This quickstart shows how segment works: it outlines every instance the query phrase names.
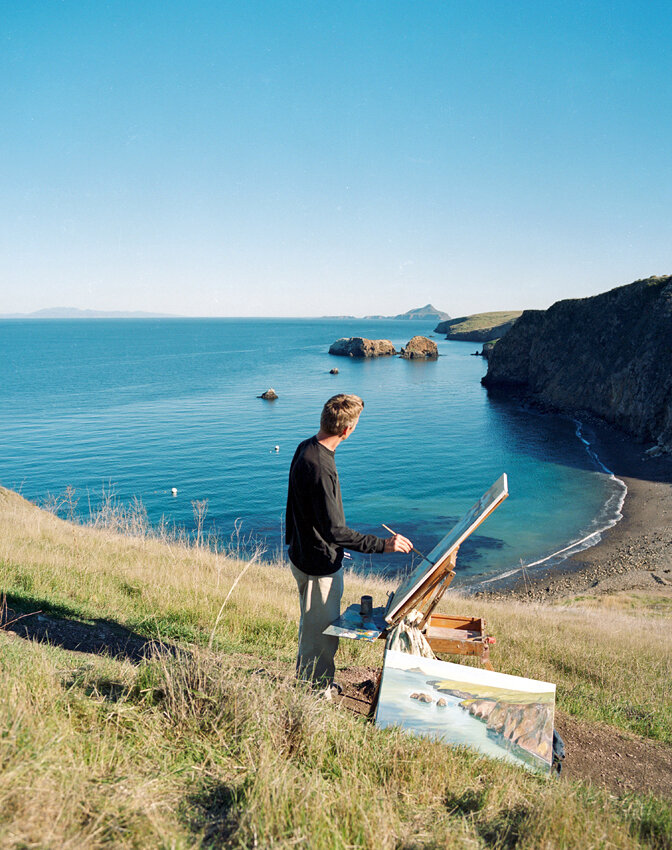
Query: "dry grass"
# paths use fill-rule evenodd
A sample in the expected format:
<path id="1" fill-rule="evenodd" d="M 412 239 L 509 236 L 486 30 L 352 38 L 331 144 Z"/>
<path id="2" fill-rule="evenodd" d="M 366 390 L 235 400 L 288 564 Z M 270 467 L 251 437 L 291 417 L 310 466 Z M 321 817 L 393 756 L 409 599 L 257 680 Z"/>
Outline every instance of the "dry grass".
<path id="1" fill-rule="evenodd" d="M 72 525 L 38 509 L 8 491 L 0 490 L 0 586 L 16 610 L 40 609 L 75 619 L 107 618 L 148 637 L 174 638 L 183 648 L 176 657 L 165 654 L 138 665 L 27 642 L 0 629 L 0 844 L 3 848 L 290 847 L 332 848 L 511 847 L 670 847 L 670 807 L 647 798 L 620 801 L 584 785 L 543 780 L 517 768 L 391 730 L 377 730 L 367 722 L 316 700 L 289 677 L 297 636 L 295 591 L 288 570 L 254 562 L 240 578 L 245 563 L 200 547 Z M 481 602 L 452 596 L 444 604 L 444 609 L 484 615 L 497 638 L 495 665 L 507 671 L 558 682 L 558 704 L 584 717 L 594 717 L 670 741 L 670 629 L 661 628 L 655 651 L 642 647 L 636 628 L 641 619 L 628 608 L 608 610 L 578 603 L 569 608 Z M 381 664 L 381 647 L 342 640 L 339 664 Z M 388 584 L 350 576 L 346 585 L 350 601 L 367 591 L 382 603 Z"/>
<path id="2" fill-rule="evenodd" d="M 502 325 L 517 319 L 522 313 L 522 311 L 496 311 L 476 314 L 451 320 L 447 323 L 449 327 L 448 333 L 462 333 L 483 332 L 497 329 Z"/>
<path id="3" fill-rule="evenodd" d="M 4 681 L 13 683 L 0 697 L 1 758 L 0 841 L 3 847 L 288 847 L 333 848 L 462 847 L 574 847 L 580 835 L 582 847 L 640 848 L 645 801 L 628 813 L 612 798 L 588 787 L 546 781 L 510 766 L 392 730 L 381 731 L 344 711 L 339 712 L 302 690 L 287 675 L 256 671 L 248 660 L 196 651 L 173 658 L 166 655 L 138 668 L 104 659 L 77 668 L 63 653 L 4 635 L 0 668 Z M 664 838 L 654 832 L 652 846 L 666 847 Z"/>

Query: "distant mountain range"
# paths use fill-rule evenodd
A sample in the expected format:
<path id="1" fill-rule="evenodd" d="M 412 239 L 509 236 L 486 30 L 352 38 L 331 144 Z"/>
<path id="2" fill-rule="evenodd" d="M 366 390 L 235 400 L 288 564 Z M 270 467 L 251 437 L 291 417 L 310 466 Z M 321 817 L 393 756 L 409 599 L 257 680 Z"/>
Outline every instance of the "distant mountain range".
<path id="1" fill-rule="evenodd" d="M 42 309 L 28 313 L 22 313 L 0 314 L 0 319 L 86 319 L 113 318 L 117 319 L 138 318 L 181 318 L 174 314 L 170 314 L 136 311 L 104 311 L 66 307 L 55 307 Z M 435 308 L 430 303 L 423 307 L 415 308 L 404 313 L 393 316 L 375 315 L 364 316 L 363 319 L 392 319 L 434 321 L 439 322 L 449 320 L 450 316 L 446 313 Z M 342 315 L 343 316 L 330 316 L 322 318 L 354 319 L 358 317 Z"/>
<path id="2" fill-rule="evenodd" d="M 411 320 L 436 321 L 445 321 L 451 318 L 448 314 L 439 310 L 429 303 L 423 307 L 414 308 L 404 313 L 392 316 L 388 315 L 367 315 L 360 318 L 365 319 L 388 319 Z M 353 319 L 359 318 L 351 315 L 343 315 L 339 316 L 328 316 L 323 318 Z"/>
<path id="3" fill-rule="evenodd" d="M 23 313 L 1 314 L 0 318 L 5 319 L 72 319 L 115 318 L 174 318 L 174 315 L 139 311 L 103 311 L 63 307 L 41 309 L 30 313 Z"/>

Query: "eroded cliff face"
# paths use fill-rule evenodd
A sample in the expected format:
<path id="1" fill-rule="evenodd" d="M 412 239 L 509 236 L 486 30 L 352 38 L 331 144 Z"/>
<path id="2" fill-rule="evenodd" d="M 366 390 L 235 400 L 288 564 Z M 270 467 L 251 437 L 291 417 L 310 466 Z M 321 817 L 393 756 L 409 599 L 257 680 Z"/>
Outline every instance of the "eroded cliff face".
<path id="1" fill-rule="evenodd" d="M 496 345 L 490 355 L 487 374 L 481 381 L 487 387 L 506 387 L 523 392 L 556 409 L 564 411 L 589 411 L 640 440 L 657 443 L 672 452 L 672 275 L 641 280 L 593 297 L 558 302 L 545 311 L 525 311 L 506 335 Z"/>

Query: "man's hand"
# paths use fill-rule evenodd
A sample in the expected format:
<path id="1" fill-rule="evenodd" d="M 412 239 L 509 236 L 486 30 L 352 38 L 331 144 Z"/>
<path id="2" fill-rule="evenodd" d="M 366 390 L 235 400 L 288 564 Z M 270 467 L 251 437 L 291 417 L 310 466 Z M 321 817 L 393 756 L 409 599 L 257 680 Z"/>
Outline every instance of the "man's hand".
<path id="1" fill-rule="evenodd" d="M 395 534 L 391 537 L 386 539 L 385 542 L 384 553 L 402 552 L 407 553 L 411 551 L 414 546 L 410 540 L 399 534 Z"/>

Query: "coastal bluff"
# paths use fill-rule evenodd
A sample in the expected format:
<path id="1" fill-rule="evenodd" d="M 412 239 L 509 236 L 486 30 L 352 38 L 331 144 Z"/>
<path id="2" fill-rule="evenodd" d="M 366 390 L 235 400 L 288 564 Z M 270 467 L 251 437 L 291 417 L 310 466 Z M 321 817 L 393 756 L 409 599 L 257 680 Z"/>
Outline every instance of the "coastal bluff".
<path id="1" fill-rule="evenodd" d="M 563 300 L 544 310 L 526 310 L 490 353 L 487 373 L 481 381 L 488 388 L 500 388 L 519 393 L 559 411 L 587 411 L 614 425 L 640 441 L 656 443 L 667 452 L 672 451 L 672 275 L 643 279 L 588 298 Z"/>
<path id="2" fill-rule="evenodd" d="M 495 311 L 470 315 L 439 322 L 435 329 L 435 333 L 446 334 L 446 340 L 488 342 L 501 338 L 515 323 L 523 311 Z"/>

